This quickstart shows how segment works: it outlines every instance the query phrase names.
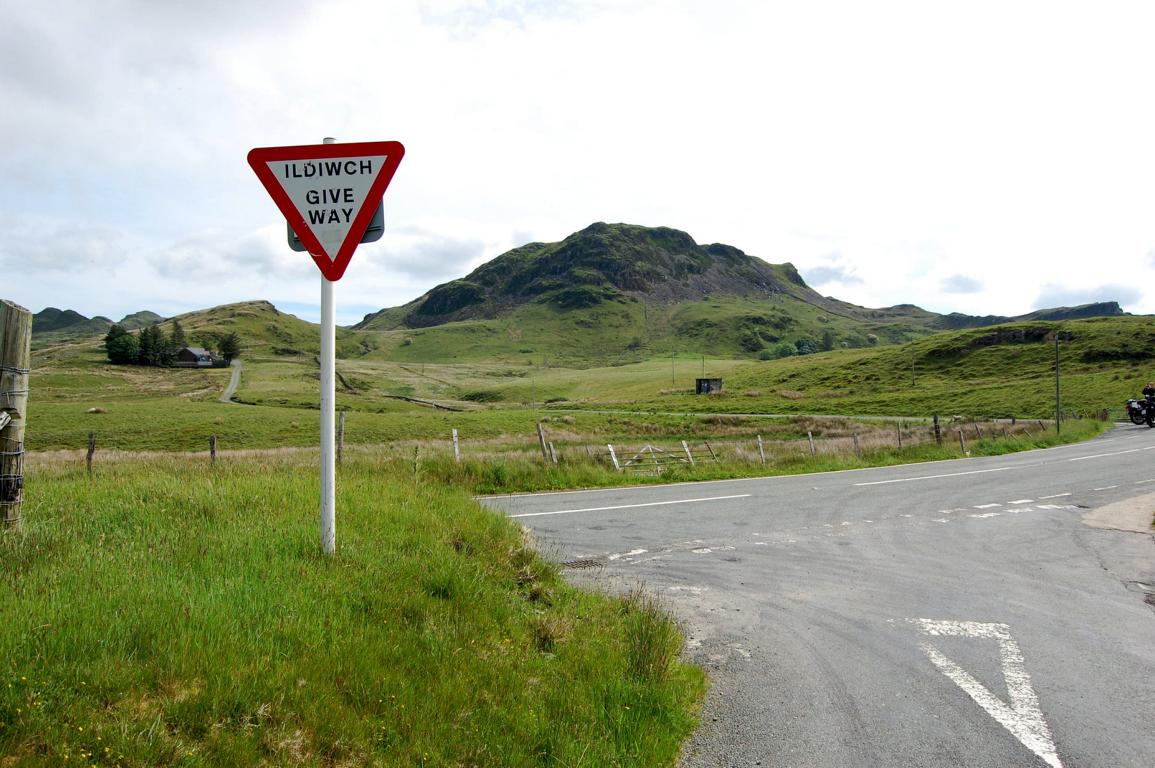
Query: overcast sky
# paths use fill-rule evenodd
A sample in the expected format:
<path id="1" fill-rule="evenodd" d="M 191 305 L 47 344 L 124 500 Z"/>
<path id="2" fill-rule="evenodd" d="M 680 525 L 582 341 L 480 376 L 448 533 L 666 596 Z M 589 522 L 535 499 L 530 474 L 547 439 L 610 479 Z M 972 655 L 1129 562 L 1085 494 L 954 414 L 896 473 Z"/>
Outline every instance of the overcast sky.
<path id="1" fill-rule="evenodd" d="M 451 0 L 84 0 L 0 0 L 0 295 L 37 311 L 50 305 L 114 318 L 145 308 L 166 315 L 258 297 L 315 321 L 321 277 L 309 257 L 287 249 L 283 220 L 244 159 L 252 147 L 343 141 L 399 140 L 407 153 L 385 197 L 386 236 L 359 249 L 337 289 L 339 323 L 407 301 L 526 241 L 557 241 L 597 220 L 676 227 L 703 243 L 726 242 L 773 263 L 791 261 L 818 291 L 870 307 L 912 302 L 934 311 L 1013 315 L 1044 307 L 1116 299 L 1130 312 L 1155 313 L 1155 2 L 996 1 L 830 2 Z"/>

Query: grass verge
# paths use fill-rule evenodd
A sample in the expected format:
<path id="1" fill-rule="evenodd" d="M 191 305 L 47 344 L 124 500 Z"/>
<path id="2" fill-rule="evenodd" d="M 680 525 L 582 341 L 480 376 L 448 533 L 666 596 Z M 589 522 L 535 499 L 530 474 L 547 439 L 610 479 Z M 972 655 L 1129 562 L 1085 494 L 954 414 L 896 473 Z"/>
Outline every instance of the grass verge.
<path id="1" fill-rule="evenodd" d="M 641 594 L 617 598 L 572 589 L 527 543 L 515 524 L 480 509 L 458 491 L 398 478 L 389 464 L 364 456 L 347 459 L 338 484 L 338 556 L 329 560 L 317 554 L 316 471 L 293 458 L 222 462 L 214 471 L 182 458 L 103 464 L 90 479 L 79 468 L 39 465 L 28 479 L 23 531 L 0 533 L 0 766 L 461 765 L 671 765 L 691 728 L 704 685 L 702 672 L 677 661 L 682 638 L 669 618 Z"/>
<path id="2" fill-rule="evenodd" d="M 862 447 L 860 456 L 847 451 L 811 456 L 801 448 L 771 457 L 767 464 L 730 454 L 721 454 L 717 462 L 667 467 L 661 474 L 628 473 L 615 470 L 601 461 L 590 460 L 579 450 L 564 453 L 556 466 L 526 456 L 490 457 L 484 460 L 466 460 L 459 463 L 444 454 L 430 456 L 416 465 L 410 461 L 396 458 L 393 463 L 397 472 L 416 473 L 429 480 L 462 486 L 478 494 L 489 494 L 712 480 L 810 473 L 956 459 L 968 456 L 990 456 L 1079 442 L 1096 437 L 1112 427 L 1112 423 L 1093 420 L 1073 420 L 1064 423 L 1060 435 L 1051 429 L 1016 434 L 1010 437 L 988 436 L 982 439 L 966 439 L 966 453 L 957 440 L 957 431 L 943 427 L 943 444 L 925 443 L 901 448 L 890 446 Z M 671 452 L 678 452 L 678 448 L 670 446 Z"/>

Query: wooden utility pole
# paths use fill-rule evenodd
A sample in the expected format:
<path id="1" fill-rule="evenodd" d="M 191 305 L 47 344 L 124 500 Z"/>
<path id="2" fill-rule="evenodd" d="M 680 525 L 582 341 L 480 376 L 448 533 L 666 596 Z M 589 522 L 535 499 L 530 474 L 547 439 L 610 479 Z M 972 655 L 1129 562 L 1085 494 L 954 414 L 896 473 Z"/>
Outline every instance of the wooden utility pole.
<path id="1" fill-rule="evenodd" d="M 0 522 L 0 528 L 18 528 L 20 524 L 24 482 L 23 470 L 24 438 L 29 385 L 30 351 L 32 316 L 31 311 L 5 300 L 0 300 L 0 422 L 4 423 L 0 431 Z"/>
<path id="2" fill-rule="evenodd" d="M 1057 327 L 1054 332 L 1055 356 L 1055 418 L 1056 434 L 1059 434 L 1061 428 L 1060 424 L 1061 420 L 1060 381 L 1060 371 L 1059 330 Z"/>

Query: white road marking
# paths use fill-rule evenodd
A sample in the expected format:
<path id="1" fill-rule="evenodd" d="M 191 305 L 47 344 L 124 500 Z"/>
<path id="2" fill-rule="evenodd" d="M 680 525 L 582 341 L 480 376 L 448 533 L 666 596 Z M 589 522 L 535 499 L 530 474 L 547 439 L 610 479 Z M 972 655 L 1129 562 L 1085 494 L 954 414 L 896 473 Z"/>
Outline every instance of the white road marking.
<path id="1" fill-rule="evenodd" d="M 1091 489 L 1094 491 L 1102 491 L 1116 488 L 1119 486 L 1115 485 L 1110 485 L 1112 486 L 1108 486 Z"/>
<path id="2" fill-rule="evenodd" d="M 1117 452 L 1113 452 L 1093 455 L 1078 457 L 1067 459 L 1067 461 L 1071 462 L 1108 457 L 1155 449 L 1155 446 L 1148 446 L 1148 447 L 1132 449 Z"/>
<path id="3" fill-rule="evenodd" d="M 1148 480 L 1136 481 L 1135 484 L 1145 484 L 1155 482 L 1155 479 L 1150 479 Z"/>
<path id="4" fill-rule="evenodd" d="M 699 554 L 708 554 L 712 553 L 713 549 L 706 547 L 694 549 L 693 548 L 692 553 Z"/>
<path id="5" fill-rule="evenodd" d="M 1039 702 L 1025 669 L 1022 653 L 1007 624 L 911 619 L 925 635 L 959 637 L 997 640 L 999 648 L 1000 661 L 1010 700 L 1009 705 L 995 695 L 930 642 L 920 644 L 932 663 L 1022 743 L 1053 768 L 1062 767 L 1050 730 L 1042 714 Z"/>
<path id="6" fill-rule="evenodd" d="M 999 503 L 987 503 L 989 504 L 975 505 L 974 508 L 977 509 L 988 509 L 1003 506 Z"/>
<path id="7" fill-rule="evenodd" d="M 1022 499 L 1006 502 L 1009 504 L 1023 504 L 1032 503 L 1035 501 L 1032 499 Z"/>
<path id="8" fill-rule="evenodd" d="M 612 561 L 624 557 L 631 557 L 645 553 L 648 550 L 642 549 L 635 549 L 625 553 L 617 553 L 608 555 L 607 559 Z"/>
<path id="9" fill-rule="evenodd" d="M 1040 499 L 1050 499 L 1064 497 L 1072 495 L 1069 491 L 1066 493 L 1062 493 L 1044 496 L 1040 496 Z"/>
<path id="10" fill-rule="evenodd" d="M 869 486 L 885 484 L 898 483 L 969 475 L 995 472 L 1006 471 L 1014 468 L 1011 467 L 996 468 L 953 473 L 886 480 L 857 483 L 854 486 Z"/>
<path id="11" fill-rule="evenodd" d="M 526 513 L 510 515 L 511 518 L 520 518 L 586 512 L 593 512 L 670 505 L 716 501 L 749 497 L 749 494 L 734 495 L 702 498 L 656 502 L 603 507 L 560 510 L 556 511 Z"/>
<path id="12" fill-rule="evenodd" d="M 989 518 L 1002 515 L 998 512 L 987 512 L 989 513 L 976 514 L 972 514 L 968 516 L 975 518 L 983 519 L 984 518 Z"/>

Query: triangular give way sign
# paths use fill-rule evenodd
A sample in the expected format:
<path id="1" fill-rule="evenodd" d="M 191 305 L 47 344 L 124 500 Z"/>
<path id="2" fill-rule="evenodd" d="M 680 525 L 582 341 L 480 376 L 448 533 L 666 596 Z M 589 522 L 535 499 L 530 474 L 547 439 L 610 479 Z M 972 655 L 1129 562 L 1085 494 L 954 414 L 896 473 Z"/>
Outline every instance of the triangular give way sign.
<path id="1" fill-rule="evenodd" d="M 248 162 L 325 277 L 332 282 L 341 278 L 404 154 L 404 147 L 397 141 L 387 141 L 260 148 L 252 149 L 247 156 Z"/>

